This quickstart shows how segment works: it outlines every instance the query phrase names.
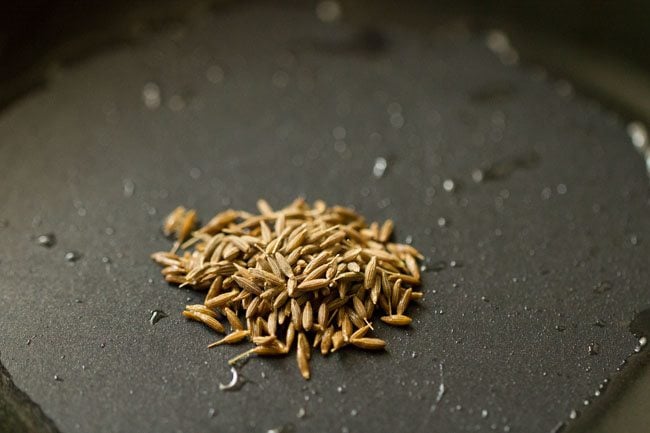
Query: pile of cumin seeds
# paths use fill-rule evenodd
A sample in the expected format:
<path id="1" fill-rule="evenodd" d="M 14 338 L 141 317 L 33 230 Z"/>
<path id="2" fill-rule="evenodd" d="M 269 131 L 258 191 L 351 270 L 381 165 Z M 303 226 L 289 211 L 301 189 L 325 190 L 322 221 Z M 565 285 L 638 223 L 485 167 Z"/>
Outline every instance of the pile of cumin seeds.
<path id="1" fill-rule="evenodd" d="M 203 304 L 187 305 L 183 315 L 189 319 L 200 322 L 225 336 L 207 347 L 238 343 L 246 339 L 253 343 L 253 348 L 230 360 L 231 364 L 251 355 L 268 356 L 287 355 L 295 347 L 297 362 L 301 375 L 307 380 L 311 376 L 309 362 L 313 349 L 324 355 L 350 345 L 371 350 L 382 350 L 386 344 L 384 340 L 370 336 L 375 315 L 388 325 L 405 326 L 413 321 L 405 313 L 411 300 L 421 300 L 423 293 L 413 289 L 420 284 L 420 273 L 417 261 L 424 257 L 410 245 L 390 242 L 394 222 L 366 224 L 364 218 L 351 209 L 339 206 L 328 207 L 325 202 L 318 200 L 311 206 L 300 198 L 281 210 L 273 210 L 265 200 L 258 200 L 259 215 L 230 209 L 216 215 L 202 227 L 195 230 L 197 222 L 196 211 L 178 207 L 164 220 L 163 231 L 176 239 L 172 250 L 152 254 L 152 259 L 163 267 L 162 272 L 167 282 L 207 292 Z M 226 332 L 225 321 L 229 324 L 230 332 Z"/>

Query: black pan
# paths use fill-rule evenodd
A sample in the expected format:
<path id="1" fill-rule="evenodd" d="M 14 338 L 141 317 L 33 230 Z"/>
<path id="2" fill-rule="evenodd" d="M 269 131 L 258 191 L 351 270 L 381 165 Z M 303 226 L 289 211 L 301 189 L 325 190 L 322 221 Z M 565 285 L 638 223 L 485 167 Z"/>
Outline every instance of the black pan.
<path id="1" fill-rule="evenodd" d="M 115 432 L 142 431 L 169 432 L 220 431 L 462 432 L 477 431 L 546 432 L 560 429 L 639 344 L 627 327 L 637 312 L 648 307 L 650 228 L 647 217 L 648 182 L 644 164 L 630 142 L 624 121 L 612 111 L 534 68 L 512 64 L 486 47 L 485 35 L 451 24 L 427 34 L 394 25 L 362 25 L 337 21 L 335 12 L 315 14 L 313 5 L 249 4 L 191 12 L 184 19 L 75 63 L 49 69 L 47 84 L 6 106 L 0 117 L 0 296 L 0 354 L 2 362 L 4 430 L 8 431 Z M 235 392 L 220 392 L 219 383 L 231 380 L 226 360 L 243 350 L 239 347 L 206 350 L 215 335 L 179 315 L 186 303 L 199 301 L 203 295 L 166 285 L 148 255 L 169 245 L 160 232 L 161 218 L 178 204 L 196 208 L 203 220 L 228 207 L 253 210 L 259 196 L 279 207 L 298 196 L 353 206 L 371 220 L 395 219 L 399 241 L 409 240 L 427 256 L 423 301 L 414 310 L 414 325 L 408 330 L 381 329 L 389 350 L 380 355 L 351 350 L 313 361 L 313 379 L 303 382 L 292 359 L 252 359 L 240 372 L 247 382 Z M 382 176 L 372 174 L 378 156 L 389 162 Z M 151 309 L 170 314 L 153 326 L 149 321 Z"/>

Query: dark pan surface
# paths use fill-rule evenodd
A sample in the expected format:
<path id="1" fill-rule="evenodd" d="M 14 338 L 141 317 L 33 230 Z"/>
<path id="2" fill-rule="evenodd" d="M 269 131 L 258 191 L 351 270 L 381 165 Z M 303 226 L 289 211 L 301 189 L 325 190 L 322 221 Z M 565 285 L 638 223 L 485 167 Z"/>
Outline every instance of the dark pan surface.
<path id="1" fill-rule="evenodd" d="M 449 29 L 428 36 L 390 27 L 370 30 L 321 24 L 311 9 L 252 6 L 192 17 L 182 26 L 129 47 L 111 51 L 55 74 L 49 87 L 13 105 L 0 116 L 0 279 L 0 359 L 15 381 L 64 432 L 163 432 L 295 430 L 301 432 L 486 431 L 549 432 L 592 393 L 638 343 L 626 327 L 636 311 L 648 307 L 650 236 L 646 174 L 620 119 L 586 98 L 559 95 L 556 84 L 525 68 L 503 66 L 478 37 Z M 216 336 L 179 316 L 185 303 L 199 301 L 202 295 L 166 286 L 148 255 L 170 245 L 159 232 L 160 219 L 178 203 L 197 208 L 203 219 L 227 207 L 252 209 L 259 196 L 280 207 L 298 195 L 354 206 L 371 220 L 394 218 L 399 241 L 412 236 L 413 244 L 434 262 L 445 261 L 446 269 L 424 273 L 425 298 L 414 311 L 414 326 L 408 331 L 379 328 L 388 343 L 388 353 L 375 355 L 349 350 L 325 359 L 314 357 L 312 381 L 301 380 L 293 358 L 252 360 L 240 371 L 249 382 L 236 392 L 219 392 L 219 383 L 231 379 L 226 361 L 245 347 L 205 348 Z M 142 103 L 142 90 L 149 81 L 161 88 L 162 105 L 152 111 Z M 379 155 L 388 159 L 388 170 L 380 180 L 372 176 L 373 163 Z M 491 166 L 497 178 L 475 183 L 471 173 Z M 49 249 L 36 244 L 36 235 L 54 232 L 57 243 Z M 170 315 L 153 326 L 148 321 L 152 309 L 162 309 Z M 82 255 L 74 264 L 64 260 L 68 250 Z M 436 406 L 442 367 L 445 392 Z M 446 192 L 443 180 L 454 179 L 455 191 Z"/>

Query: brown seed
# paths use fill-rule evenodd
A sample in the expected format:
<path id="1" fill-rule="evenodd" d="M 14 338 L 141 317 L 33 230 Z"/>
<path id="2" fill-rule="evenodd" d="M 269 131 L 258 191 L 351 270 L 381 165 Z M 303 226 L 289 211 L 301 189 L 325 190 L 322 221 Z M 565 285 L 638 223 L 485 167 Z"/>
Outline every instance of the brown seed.
<path id="1" fill-rule="evenodd" d="M 260 334 L 265 334 L 270 335 L 267 322 L 260 316 L 259 315 L 256 319 L 256 325 L 260 331 Z"/>
<path id="2" fill-rule="evenodd" d="M 360 267 L 358 263 L 356 262 L 351 262 L 347 263 L 347 269 L 352 272 L 357 273 L 361 272 L 360 271 Z"/>
<path id="3" fill-rule="evenodd" d="M 294 275 L 290 265 L 286 258 L 279 252 L 278 251 L 275 255 L 275 256 L 278 266 L 283 274 L 288 278 L 293 277 Z"/>
<path id="4" fill-rule="evenodd" d="M 337 260 L 338 256 L 331 260 L 331 261 L 327 269 L 325 277 L 330 280 L 336 277 L 338 273 L 338 265 Z M 346 268 L 345 264 L 341 264 L 342 269 Z"/>
<path id="5" fill-rule="evenodd" d="M 353 299 L 353 306 L 356 313 L 359 317 L 363 318 L 367 318 L 365 307 L 363 303 L 359 297 L 355 296 L 351 299 Z"/>
<path id="6" fill-rule="evenodd" d="M 357 339 L 352 339 L 351 342 L 354 345 L 361 348 L 371 350 L 379 350 L 384 349 L 386 344 L 385 341 L 377 338 L 359 338 Z"/>
<path id="7" fill-rule="evenodd" d="M 345 272 L 338 275 L 333 279 L 336 281 L 349 281 L 353 282 L 358 281 L 363 281 L 364 279 L 364 274 L 359 272 Z"/>
<path id="8" fill-rule="evenodd" d="M 304 332 L 302 332 L 298 334 L 298 347 L 301 347 L 307 358 L 309 361 L 311 358 L 311 354 L 310 345 L 308 341 L 307 337 Z"/>
<path id="9" fill-rule="evenodd" d="M 343 315 L 341 326 L 342 331 L 343 335 L 345 341 L 348 341 L 350 336 L 353 332 L 353 328 L 351 320 L 347 312 L 346 311 Z"/>
<path id="10" fill-rule="evenodd" d="M 185 310 L 182 314 L 186 317 L 193 320 L 201 322 L 212 329 L 220 333 L 225 333 L 225 329 L 219 321 L 213 317 L 203 313 L 194 311 L 189 311 Z"/>
<path id="11" fill-rule="evenodd" d="M 381 283 L 381 279 L 377 278 L 376 277 L 374 283 L 371 287 L 370 298 L 372 300 L 373 304 L 377 304 L 378 299 L 381 292 L 382 285 Z"/>
<path id="12" fill-rule="evenodd" d="M 307 355 L 304 350 L 300 344 L 298 344 L 297 349 L 296 356 L 299 369 L 301 374 L 303 378 L 308 380 L 310 378 L 310 374 L 309 361 Z"/>
<path id="13" fill-rule="evenodd" d="M 310 331 L 311 330 L 314 323 L 313 320 L 313 312 L 311 304 L 308 300 L 304 306 L 303 305 L 302 320 L 302 326 L 306 331 Z"/>
<path id="14" fill-rule="evenodd" d="M 158 252 L 151 255 L 151 258 L 157 263 L 162 266 L 180 266 L 180 258 L 174 254 L 164 251 L 162 252 Z"/>
<path id="15" fill-rule="evenodd" d="M 286 302 L 289 298 L 289 294 L 288 291 L 282 291 L 275 299 L 273 302 L 273 308 L 276 309 L 280 309 Z"/>
<path id="16" fill-rule="evenodd" d="M 317 290 L 328 286 L 331 280 L 327 279 L 313 279 L 315 280 L 304 281 L 297 286 L 297 290 L 302 291 L 308 291 Z"/>
<path id="17" fill-rule="evenodd" d="M 334 330 L 332 326 L 331 326 L 327 328 L 323 334 L 320 345 L 321 347 L 321 353 L 322 355 L 326 355 L 330 350 L 332 346 L 332 337 L 334 333 Z"/>
<path id="18" fill-rule="evenodd" d="M 393 232 L 394 224 L 392 220 L 388 219 L 384 223 L 381 228 L 379 234 L 379 241 L 382 242 L 387 242 Z"/>
<path id="19" fill-rule="evenodd" d="M 405 283 L 413 285 L 420 285 L 420 279 L 414 277 L 410 275 L 402 274 L 393 274 L 389 276 L 389 279 L 393 281 L 399 279 L 400 279 Z"/>
<path id="20" fill-rule="evenodd" d="M 269 256 L 267 256 L 267 261 L 270 267 L 273 274 L 279 279 L 283 279 L 283 275 L 278 264 L 275 260 L 275 259 Z"/>
<path id="21" fill-rule="evenodd" d="M 370 324 L 366 324 L 366 325 L 358 329 L 353 333 L 351 334 L 350 339 L 352 342 L 356 339 L 363 338 L 371 328 Z"/>
<path id="22" fill-rule="evenodd" d="M 275 231 L 277 238 L 280 238 L 285 228 L 285 217 L 284 213 L 280 213 L 277 218 L 275 222 Z"/>
<path id="23" fill-rule="evenodd" d="M 163 223 L 163 232 L 166 236 L 170 236 L 174 232 L 186 210 L 183 206 L 179 206 L 172 211 L 165 219 Z"/>
<path id="24" fill-rule="evenodd" d="M 336 232 L 330 236 L 325 240 L 321 243 L 319 247 L 322 249 L 325 249 L 330 247 L 344 240 L 346 236 L 346 232 Z"/>
<path id="25" fill-rule="evenodd" d="M 292 298 L 291 303 L 291 322 L 294 326 L 295 329 L 299 331 L 301 329 L 302 319 L 302 312 L 297 300 Z"/>
<path id="26" fill-rule="evenodd" d="M 240 342 L 248 336 L 250 332 L 247 330 L 237 330 L 227 335 L 223 338 L 209 345 L 208 348 L 211 348 L 223 344 L 234 344 Z"/>
<path id="27" fill-rule="evenodd" d="M 331 254 L 328 250 L 321 252 L 314 258 L 308 264 L 303 271 L 305 274 L 309 274 L 311 271 L 327 262 Z"/>
<path id="28" fill-rule="evenodd" d="M 270 335 L 276 335 L 277 333 L 278 318 L 278 314 L 277 310 L 274 310 L 269 314 L 268 319 L 267 325 L 268 327 L 268 331 Z"/>
<path id="29" fill-rule="evenodd" d="M 423 292 L 413 291 L 412 291 L 410 296 L 411 300 L 418 300 L 422 299 L 423 295 Z"/>
<path id="30" fill-rule="evenodd" d="M 217 296 L 206 301 L 204 304 L 206 307 L 211 308 L 221 307 L 227 304 L 236 297 L 240 292 L 236 290 L 234 290 L 229 292 L 223 293 Z"/>
<path id="31" fill-rule="evenodd" d="M 286 257 L 287 263 L 291 266 L 295 264 L 303 253 L 304 246 L 300 248 L 297 248 L 293 251 Z"/>
<path id="32" fill-rule="evenodd" d="M 373 286 L 375 279 L 376 275 L 377 257 L 373 256 L 370 260 L 366 266 L 364 276 L 364 287 L 369 289 Z"/>
<path id="33" fill-rule="evenodd" d="M 268 336 L 263 336 L 253 337 L 252 342 L 257 345 L 260 346 L 273 346 L 277 341 L 277 340 L 276 336 L 270 335 Z"/>
<path id="34" fill-rule="evenodd" d="M 208 308 L 204 305 L 200 304 L 195 304 L 191 305 L 186 305 L 186 310 L 202 313 L 212 317 L 216 318 L 218 317 L 217 313 L 213 310 Z"/>
<path id="35" fill-rule="evenodd" d="M 281 286 L 285 284 L 285 279 L 281 278 L 270 272 L 260 269 L 252 268 L 246 271 L 250 274 L 252 279 L 258 284 L 262 284 L 267 283 L 274 286 Z"/>
<path id="36" fill-rule="evenodd" d="M 208 300 L 213 298 L 220 294 L 222 289 L 223 277 L 219 275 L 215 277 L 215 278 L 212 282 L 204 300 L 204 303 Z"/>
<path id="37" fill-rule="evenodd" d="M 316 279 L 317 279 L 325 274 L 330 264 L 326 263 L 311 271 L 310 273 L 304 276 L 303 282 L 310 281 Z"/>
<path id="38" fill-rule="evenodd" d="M 390 325 L 397 326 L 405 326 L 409 325 L 412 321 L 410 317 L 399 314 L 395 315 L 382 316 L 380 319 L 384 322 Z"/>
<path id="39" fill-rule="evenodd" d="M 260 301 L 261 298 L 257 297 L 256 297 L 251 300 L 246 309 L 245 317 L 248 319 L 249 318 L 253 318 L 257 313 L 258 308 Z"/>
<path id="40" fill-rule="evenodd" d="M 242 330 L 244 329 L 243 325 L 238 317 L 234 311 L 227 307 L 226 306 L 223 310 L 230 325 L 233 330 Z"/>
<path id="41" fill-rule="evenodd" d="M 290 350 L 293 344 L 295 337 L 295 333 L 296 331 L 294 326 L 293 323 L 290 323 L 287 329 L 286 336 L 286 341 L 285 346 Z"/>
<path id="42" fill-rule="evenodd" d="M 405 258 L 405 262 L 408 270 L 411 275 L 418 280 L 420 280 L 420 272 L 417 264 L 415 258 L 411 255 L 406 255 Z"/>
<path id="43" fill-rule="evenodd" d="M 328 307 L 327 309 L 327 304 L 323 302 L 323 303 L 320 304 L 318 311 L 318 324 L 325 328 L 326 325 L 328 320 L 329 312 Z"/>
<path id="44" fill-rule="evenodd" d="M 354 327 L 360 328 L 364 326 L 365 326 L 366 322 L 353 310 L 348 309 L 348 315 Z"/>
<path id="45" fill-rule="evenodd" d="M 233 210 L 228 210 L 218 214 L 211 220 L 199 231 L 210 234 L 215 234 L 239 217 L 239 213 Z"/>
<path id="46" fill-rule="evenodd" d="M 341 348 L 342 347 L 346 344 L 346 340 L 344 339 L 343 334 L 341 330 L 334 332 L 332 336 L 332 347 L 331 351 L 334 352 Z"/>
<path id="47" fill-rule="evenodd" d="M 400 296 L 402 290 L 401 285 L 401 279 L 399 279 L 395 281 L 396 282 L 392 285 L 392 289 L 390 283 L 386 282 L 387 286 L 387 287 L 391 288 L 390 295 L 390 303 L 391 307 L 396 307 L 399 302 Z"/>
<path id="48" fill-rule="evenodd" d="M 398 315 L 402 315 L 405 311 L 407 308 L 411 298 L 412 288 L 407 288 L 409 289 L 406 289 L 401 297 L 397 306 L 396 311 Z"/>
<path id="49" fill-rule="evenodd" d="M 288 254 L 289 254 L 301 246 L 302 246 L 305 241 L 307 232 L 306 229 L 302 229 L 296 234 L 288 240 L 284 250 Z"/>
<path id="50" fill-rule="evenodd" d="M 270 347 L 262 346 L 258 346 L 252 349 L 252 353 L 262 356 L 274 356 L 285 355 L 289 351 L 283 347 L 279 346 Z"/>
<path id="51" fill-rule="evenodd" d="M 197 219 L 196 212 L 195 210 L 191 210 L 186 213 L 182 222 L 177 232 L 177 239 L 181 242 L 185 240 L 194 227 L 196 223 Z"/>
<path id="52" fill-rule="evenodd" d="M 257 205 L 258 209 L 262 215 L 273 215 L 274 213 L 271 207 L 266 200 L 262 199 L 257 200 Z"/>
<path id="53" fill-rule="evenodd" d="M 238 275 L 233 275 L 233 278 L 239 287 L 255 295 L 261 295 L 263 291 L 256 285 L 254 281 Z"/>
<path id="54" fill-rule="evenodd" d="M 271 231 L 269 227 L 266 222 L 262 220 L 261 222 L 260 220 L 260 229 L 262 241 L 264 244 L 268 244 L 272 239 L 273 236 Z"/>

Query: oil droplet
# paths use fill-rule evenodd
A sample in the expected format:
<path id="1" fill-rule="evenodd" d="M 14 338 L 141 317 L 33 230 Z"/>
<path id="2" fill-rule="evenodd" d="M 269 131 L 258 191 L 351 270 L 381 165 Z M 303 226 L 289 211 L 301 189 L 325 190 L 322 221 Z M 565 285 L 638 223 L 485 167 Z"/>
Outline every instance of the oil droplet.
<path id="1" fill-rule="evenodd" d="M 55 374 L 53 377 L 55 381 L 63 381 L 63 380 L 59 375 Z"/>
<path id="2" fill-rule="evenodd" d="M 486 45 L 492 52 L 498 56 L 502 63 L 509 65 L 516 64 L 519 58 L 517 51 L 511 46 L 508 36 L 501 30 L 496 29 L 488 32 L 485 41 Z"/>
<path id="3" fill-rule="evenodd" d="M 388 164 L 387 160 L 383 157 L 379 157 L 375 160 L 372 172 L 375 177 L 379 178 L 383 177 L 388 166 Z"/>
<path id="4" fill-rule="evenodd" d="M 169 316 L 168 315 L 168 314 L 161 310 L 152 310 L 150 316 L 149 321 L 151 325 L 154 325 L 162 319 Z"/>
<path id="5" fill-rule="evenodd" d="M 441 217 L 439 219 L 438 217 L 437 223 L 439 227 L 446 227 L 448 224 L 447 218 Z"/>
<path id="6" fill-rule="evenodd" d="M 296 416 L 301 419 L 305 417 L 306 413 L 305 409 L 301 407 L 298 411 Z"/>
<path id="7" fill-rule="evenodd" d="M 350 411 L 350 415 L 352 416 L 356 416 L 358 414 L 358 410 L 357 409 L 353 409 Z"/>
<path id="8" fill-rule="evenodd" d="M 280 70 L 275 72 L 272 77 L 272 85 L 278 88 L 286 88 L 289 82 L 289 75 L 285 72 Z"/>
<path id="9" fill-rule="evenodd" d="M 325 0 L 318 3 L 316 7 L 316 15 L 318 19 L 322 22 L 327 23 L 332 23 L 340 19 L 341 13 L 341 8 L 338 2 L 330 0 Z"/>
<path id="10" fill-rule="evenodd" d="M 161 94 L 159 86 L 153 82 L 149 82 L 144 85 L 142 92 L 142 97 L 145 107 L 151 110 L 154 110 L 160 107 L 161 103 Z"/>
<path id="11" fill-rule="evenodd" d="M 282 426 L 274 428 L 267 430 L 267 433 L 294 433 L 295 431 L 295 427 L 293 424 L 289 423 Z"/>
<path id="12" fill-rule="evenodd" d="M 447 192 L 453 192 L 456 188 L 455 182 L 451 179 L 447 179 L 445 180 L 444 180 L 442 185 L 444 190 Z"/>
<path id="13" fill-rule="evenodd" d="M 192 168 L 191 168 L 189 173 L 191 178 L 195 180 L 197 180 L 201 177 L 202 173 L 201 169 L 197 168 L 199 167 L 194 167 Z"/>
<path id="14" fill-rule="evenodd" d="M 485 409 L 484 408 L 481 412 L 481 417 L 483 418 L 487 418 L 489 414 L 487 410 Z"/>
<path id="15" fill-rule="evenodd" d="M 222 68 L 217 65 L 212 65 L 207 69 L 206 73 L 206 77 L 211 83 L 216 84 L 220 83 L 223 81 L 224 77 L 224 72 Z"/>
<path id="16" fill-rule="evenodd" d="M 577 418 L 579 415 L 579 413 L 574 409 L 570 411 L 569 418 L 573 420 Z"/>
<path id="17" fill-rule="evenodd" d="M 50 248 L 56 245 L 56 236 L 52 233 L 47 233 L 37 237 L 36 241 L 37 241 L 38 245 L 42 246 L 46 248 Z"/>
<path id="18" fill-rule="evenodd" d="M 636 121 L 630 123 L 627 127 L 627 132 L 634 146 L 640 153 L 645 154 L 645 150 L 648 145 L 648 135 L 647 131 L 645 127 L 642 123 Z"/>
<path id="19" fill-rule="evenodd" d="M 77 261 L 81 258 L 81 254 L 75 251 L 70 251 L 66 252 L 64 257 L 67 262 L 71 262 L 72 263 Z"/>
<path id="20" fill-rule="evenodd" d="M 346 129 L 342 126 L 337 126 L 332 130 L 332 134 L 335 139 L 338 140 L 344 140 L 346 137 Z"/>
<path id="21" fill-rule="evenodd" d="M 216 410 L 214 408 L 210 408 L 208 412 L 208 416 L 209 418 L 213 418 L 216 414 Z"/>
<path id="22" fill-rule="evenodd" d="M 135 184 L 132 180 L 127 178 L 123 180 L 123 192 L 124 196 L 128 198 L 133 196 L 135 191 Z"/>
<path id="23" fill-rule="evenodd" d="M 235 366 L 230 368 L 231 375 L 231 379 L 229 383 L 225 384 L 219 382 L 219 389 L 222 391 L 234 391 L 239 390 L 245 383 L 245 379 L 244 381 L 242 376 L 241 378 Z"/>
<path id="24" fill-rule="evenodd" d="M 184 98 L 180 95 L 172 95 L 169 100 L 167 105 L 170 110 L 174 112 L 178 112 L 182 110 L 186 107 L 186 102 Z"/>

